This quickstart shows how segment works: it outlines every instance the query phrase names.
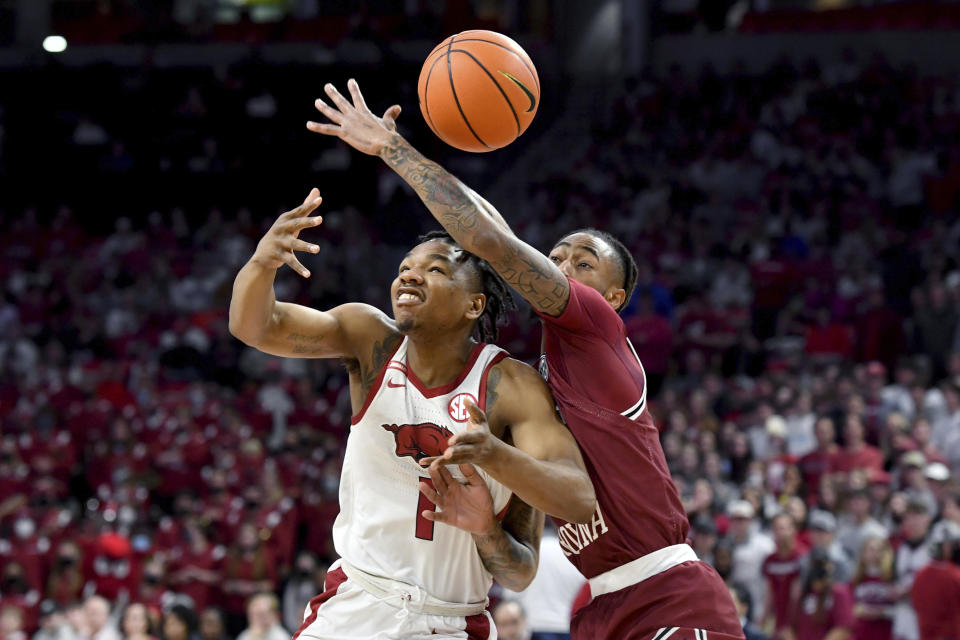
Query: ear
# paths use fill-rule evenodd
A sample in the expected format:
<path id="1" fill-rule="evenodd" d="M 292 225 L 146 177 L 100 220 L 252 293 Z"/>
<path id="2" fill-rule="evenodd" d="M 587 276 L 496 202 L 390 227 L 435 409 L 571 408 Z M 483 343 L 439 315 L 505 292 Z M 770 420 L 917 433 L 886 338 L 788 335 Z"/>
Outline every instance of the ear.
<path id="1" fill-rule="evenodd" d="M 471 294 L 469 301 L 469 305 L 466 313 L 466 317 L 471 320 L 475 320 L 479 318 L 485 309 L 486 303 L 486 296 L 482 293 L 477 293 L 475 294 Z"/>
<path id="2" fill-rule="evenodd" d="M 616 310 L 618 310 L 626 298 L 626 293 L 624 289 L 619 287 L 611 286 L 607 291 L 604 297 L 611 305 Z"/>

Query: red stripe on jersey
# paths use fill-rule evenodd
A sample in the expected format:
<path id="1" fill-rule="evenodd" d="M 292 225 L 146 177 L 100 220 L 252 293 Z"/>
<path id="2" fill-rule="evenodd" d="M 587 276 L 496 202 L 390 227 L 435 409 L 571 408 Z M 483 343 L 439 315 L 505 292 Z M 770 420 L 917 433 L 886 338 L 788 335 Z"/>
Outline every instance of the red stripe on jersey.
<path id="1" fill-rule="evenodd" d="M 338 568 L 328 572 L 325 579 L 325 591 L 311 599 L 309 605 L 310 609 L 310 613 L 306 618 L 303 623 L 293 636 L 291 640 L 297 640 L 301 633 L 316 620 L 320 606 L 336 594 L 339 588 L 348 578 L 341 568 Z"/>
<path id="2" fill-rule="evenodd" d="M 486 411 L 486 392 L 488 375 L 492 367 L 510 355 L 506 351 L 501 351 L 488 363 L 481 377 L 481 381 L 479 391 L 479 407 L 481 411 Z"/>
<path id="3" fill-rule="evenodd" d="M 382 384 L 386 371 L 392 363 L 392 359 L 403 342 L 403 338 L 397 345 L 384 365 L 381 369 L 374 383 L 369 390 L 366 397 L 363 405 L 358 413 L 351 418 L 351 424 L 355 425 L 359 423 Z"/>
<path id="4" fill-rule="evenodd" d="M 502 521 L 505 516 L 514 496 L 512 492 L 508 499 L 507 503 L 504 507 L 496 516 L 498 521 Z"/>
<path id="5" fill-rule="evenodd" d="M 433 398 L 439 396 L 448 394 L 459 386 L 471 371 L 482 350 L 487 345 L 484 343 L 478 343 L 473 349 L 466 363 L 457 378 L 453 381 L 447 384 L 441 386 L 430 388 L 423 384 L 418 378 L 412 369 L 408 369 L 407 374 L 408 378 L 421 393 L 426 398 Z"/>
<path id="6" fill-rule="evenodd" d="M 465 630 L 468 640 L 489 640 L 491 628 L 489 619 L 486 613 L 482 613 L 470 616 L 465 618 L 466 623 Z"/>

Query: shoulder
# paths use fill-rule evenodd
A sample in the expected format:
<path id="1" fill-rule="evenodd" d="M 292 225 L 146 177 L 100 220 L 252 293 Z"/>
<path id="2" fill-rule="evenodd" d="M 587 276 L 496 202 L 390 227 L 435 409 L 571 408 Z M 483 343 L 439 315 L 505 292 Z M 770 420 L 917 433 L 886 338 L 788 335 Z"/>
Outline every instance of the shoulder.
<path id="1" fill-rule="evenodd" d="M 533 367 L 514 358 L 506 357 L 491 368 L 486 381 L 486 410 L 494 422 L 509 423 L 521 416 L 528 414 L 541 405 L 548 406 L 552 411 L 553 405 L 552 396 L 544 380 Z"/>
<path id="2" fill-rule="evenodd" d="M 331 309 L 330 313 L 336 317 L 343 332 L 354 346 L 361 347 L 365 343 L 373 344 L 386 341 L 397 344 L 402 337 L 396 325 L 395 321 L 382 311 L 370 305 L 361 303 L 347 303 Z M 365 349 L 359 349 L 357 353 L 364 353 Z"/>

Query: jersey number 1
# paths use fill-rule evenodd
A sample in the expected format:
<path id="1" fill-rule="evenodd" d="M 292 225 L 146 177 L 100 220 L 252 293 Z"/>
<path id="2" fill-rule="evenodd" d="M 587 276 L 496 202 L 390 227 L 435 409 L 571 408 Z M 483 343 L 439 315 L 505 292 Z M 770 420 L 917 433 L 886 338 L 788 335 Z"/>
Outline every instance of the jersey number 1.
<path id="1" fill-rule="evenodd" d="M 415 532 L 416 538 L 424 540 L 433 540 L 435 523 L 423 517 L 423 511 L 436 511 L 436 505 L 431 502 L 426 496 L 420 493 L 417 508 Z M 421 478 L 421 481 L 428 485 L 431 489 L 435 489 L 434 484 L 431 478 Z"/>

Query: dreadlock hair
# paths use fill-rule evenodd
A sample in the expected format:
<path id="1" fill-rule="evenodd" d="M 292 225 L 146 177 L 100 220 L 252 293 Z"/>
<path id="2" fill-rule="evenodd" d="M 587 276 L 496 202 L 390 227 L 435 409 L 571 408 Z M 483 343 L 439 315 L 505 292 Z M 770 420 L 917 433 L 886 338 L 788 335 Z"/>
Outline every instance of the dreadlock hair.
<path id="1" fill-rule="evenodd" d="M 509 288 L 503 280 L 485 260 L 463 249 L 448 232 L 440 230 L 435 230 L 419 236 L 418 243 L 440 240 L 456 247 L 461 251 L 460 261 L 472 263 L 477 272 L 481 283 L 481 292 L 486 298 L 486 303 L 483 311 L 476 323 L 475 333 L 481 342 L 492 343 L 498 339 L 498 326 L 503 319 L 505 312 L 517 308 Z"/>
<path id="2" fill-rule="evenodd" d="M 631 253 L 623 243 L 610 233 L 593 228 L 581 228 L 568 233 L 564 237 L 580 233 L 591 235 L 604 241 L 614 249 L 618 265 L 623 277 L 622 286 L 625 292 L 624 302 L 615 310 L 619 313 L 628 305 L 635 289 L 638 277 L 638 268 L 636 262 Z"/>

